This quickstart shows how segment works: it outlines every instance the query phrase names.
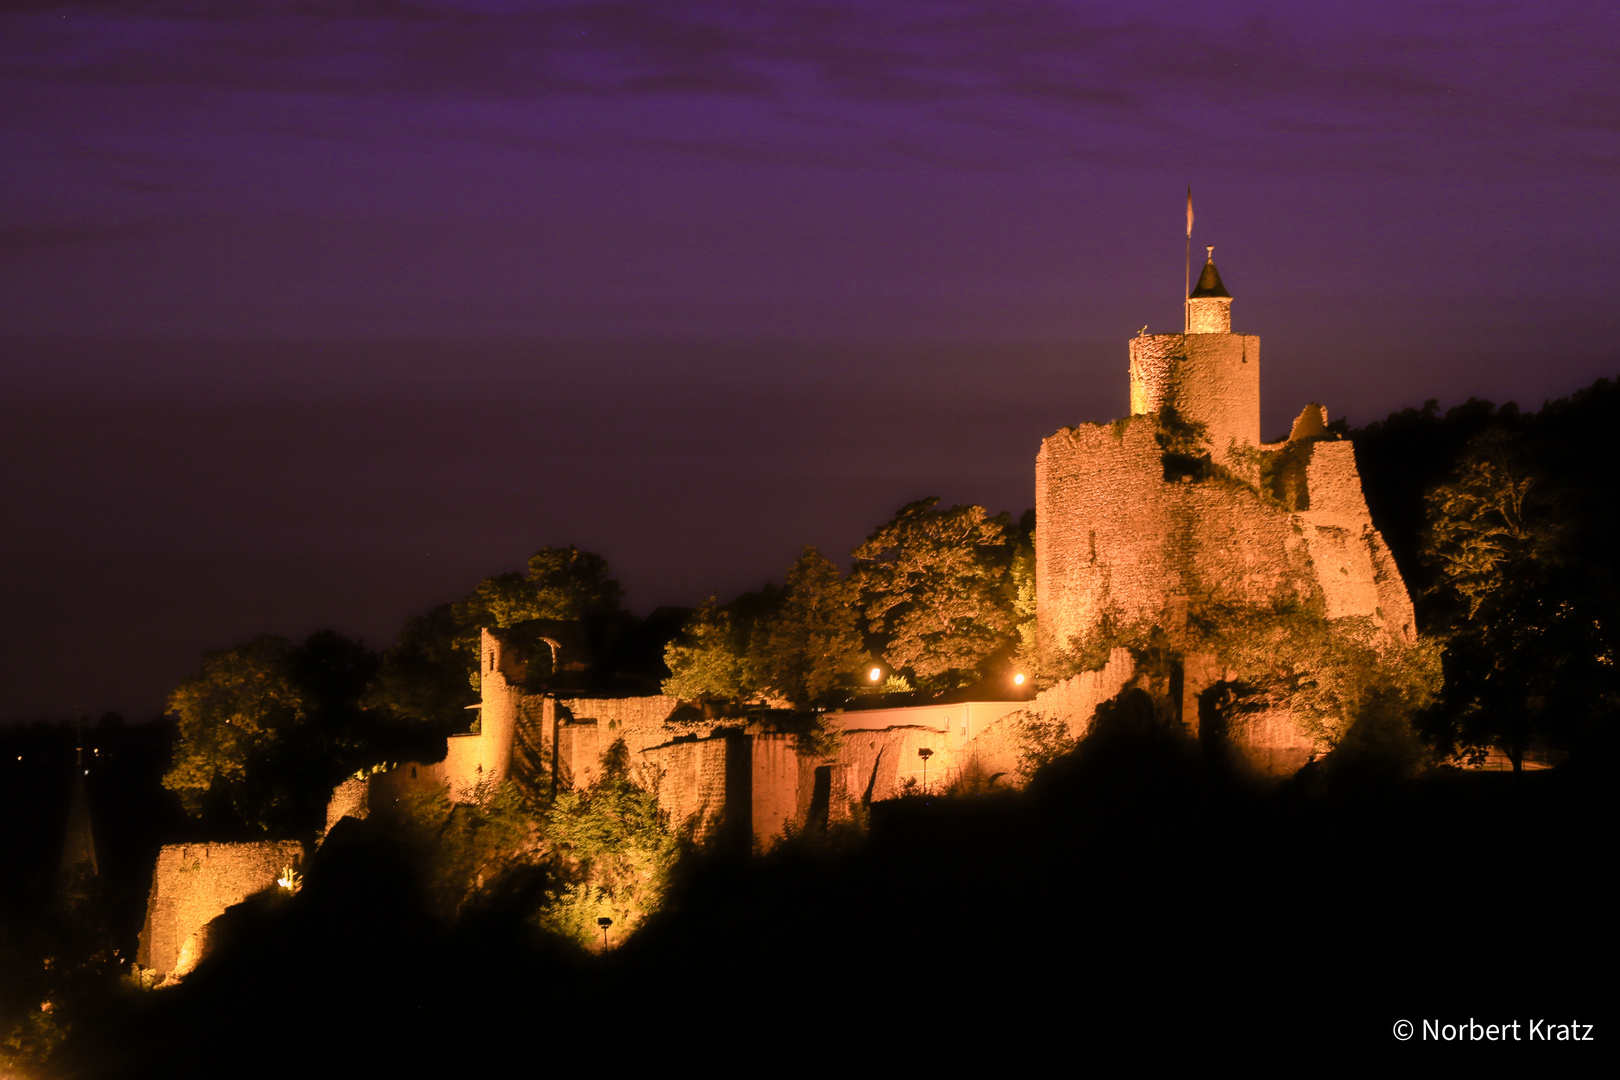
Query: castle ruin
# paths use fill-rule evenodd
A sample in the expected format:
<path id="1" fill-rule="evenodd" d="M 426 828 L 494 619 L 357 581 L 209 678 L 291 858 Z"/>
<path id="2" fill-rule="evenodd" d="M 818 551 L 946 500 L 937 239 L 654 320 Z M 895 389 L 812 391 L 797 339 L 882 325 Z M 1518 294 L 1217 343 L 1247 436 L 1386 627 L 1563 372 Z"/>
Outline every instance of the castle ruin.
<path id="1" fill-rule="evenodd" d="M 1184 334 L 1140 334 L 1129 342 L 1131 416 L 1110 424 L 1081 424 L 1046 437 L 1036 459 L 1037 647 L 1045 669 L 1061 673 L 1042 692 L 1019 700 L 970 701 L 828 712 L 812 736 L 770 718 L 710 718 L 669 696 L 591 697 L 527 686 L 522 655 L 486 629 L 481 636 L 478 731 L 449 738 L 442 761 L 407 764 L 346 782 L 333 793 L 327 823 L 382 811 L 412 790 L 445 789 L 453 800 L 471 801 L 495 784 L 586 786 L 600 774 L 604 751 L 621 739 L 637 776 L 656 792 L 672 823 L 698 840 L 766 847 L 787 830 L 844 821 L 860 806 L 968 778 L 986 785 L 1021 783 L 1021 749 L 1030 720 L 1059 725 L 1071 740 L 1086 734 L 1099 707 L 1134 685 L 1152 692 L 1168 719 L 1208 742 L 1200 708 L 1205 691 L 1232 683 L 1219 649 L 1221 629 L 1252 614 L 1299 609 L 1326 625 L 1353 625 L 1379 649 L 1399 651 L 1415 642 L 1413 607 L 1389 550 L 1370 519 L 1350 442 L 1328 428 L 1325 409 L 1308 405 L 1283 441 L 1260 441 L 1260 338 L 1231 332 L 1231 303 L 1211 254 L 1187 302 Z M 273 844 L 242 852 L 217 846 L 203 859 L 190 848 L 165 848 L 157 869 L 141 962 L 167 971 L 223 901 L 269 885 L 273 868 L 293 857 Z M 1284 776 L 1331 747 L 1286 710 L 1275 707 L 1223 718 L 1220 735 L 1259 773 Z M 1144 669 L 1140 646 L 1150 634 L 1168 661 L 1168 678 Z M 570 666 L 561 630 L 547 638 L 555 671 Z M 229 881 L 217 888 L 202 880 L 217 862 Z"/>
<path id="2" fill-rule="evenodd" d="M 1328 429 L 1325 409 L 1309 404 L 1282 442 L 1262 443 L 1259 430 L 1260 339 L 1231 332 L 1231 298 L 1214 264 L 1212 251 L 1187 302 L 1186 333 L 1150 335 L 1145 330 L 1130 342 L 1131 417 L 1109 425 L 1087 424 L 1062 430 L 1044 440 L 1036 464 L 1037 625 L 1042 654 L 1051 661 L 1111 641 L 1131 628 L 1156 628 L 1176 656 L 1171 703 L 1193 735 L 1199 734 L 1198 694 L 1224 676 L 1215 656 L 1189 629 L 1291 605 L 1315 608 L 1326 620 L 1365 620 L 1383 645 L 1396 650 L 1415 641 L 1413 607 L 1390 551 L 1370 519 L 1350 441 Z M 1267 773 L 1289 773 L 1325 749 L 1288 715 L 1249 716 L 1237 742 L 1253 764 Z"/>

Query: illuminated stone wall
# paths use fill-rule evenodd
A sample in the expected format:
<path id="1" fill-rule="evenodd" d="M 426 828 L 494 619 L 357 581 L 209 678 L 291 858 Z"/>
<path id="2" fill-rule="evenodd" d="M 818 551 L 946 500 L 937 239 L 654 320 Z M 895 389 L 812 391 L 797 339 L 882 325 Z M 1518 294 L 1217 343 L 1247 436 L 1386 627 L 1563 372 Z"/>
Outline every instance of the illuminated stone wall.
<path id="1" fill-rule="evenodd" d="M 155 865 L 144 925 L 139 938 L 137 964 L 165 974 L 188 968 L 202 953 L 201 941 L 208 924 L 228 908 L 263 890 L 274 889 L 284 867 L 300 865 L 304 848 L 298 841 L 267 841 L 258 843 L 165 845 L 160 849 Z"/>
<path id="2" fill-rule="evenodd" d="M 1416 641 L 1412 604 L 1386 544 L 1371 522 L 1350 442 L 1325 428 L 1325 409 L 1310 405 L 1285 443 L 1259 445 L 1258 337 L 1220 333 L 1140 336 L 1130 341 L 1132 417 L 1109 425 L 1088 424 L 1060 431 L 1044 440 L 1036 464 L 1036 579 L 1039 646 L 1048 658 L 1146 626 L 1159 626 L 1174 644 L 1189 618 L 1226 610 L 1269 609 L 1284 601 L 1320 602 L 1327 618 L 1367 617 L 1399 644 Z M 1286 716 L 1250 716 L 1232 734 L 1265 772 L 1293 771 L 1310 753 Z M 1226 470 L 1208 470 L 1164 454 L 1156 411 L 1171 405 L 1182 418 L 1206 425 L 1212 461 Z M 1187 656 L 1181 712 L 1190 729 L 1197 731 L 1195 694 L 1222 677 L 1211 657 Z M 1214 326 L 1222 312 L 1204 312 Z"/>
<path id="3" fill-rule="evenodd" d="M 675 828 L 688 830 L 699 843 L 707 841 L 719 827 L 727 808 L 728 755 L 738 751 L 735 742 L 722 735 L 704 738 L 685 738 L 640 750 L 637 756 L 646 767 L 655 771 L 660 804 Z"/>
<path id="4" fill-rule="evenodd" d="M 334 790 L 328 804 L 323 835 L 330 832 L 335 825 L 346 816 L 364 821 L 368 816 L 371 790 L 367 777 L 352 777 L 338 785 Z"/>
<path id="5" fill-rule="evenodd" d="M 1132 415 L 1151 414 L 1172 406 L 1182 419 L 1205 425 L 1216 462 L 1242 468 L 1229 452 L 1232 445 L 1255 447 L 1260 441 L 1259 336 L 1224 333 L 1195 333 L 1168 335 L 1141 335 L 1129 341 Z"/>

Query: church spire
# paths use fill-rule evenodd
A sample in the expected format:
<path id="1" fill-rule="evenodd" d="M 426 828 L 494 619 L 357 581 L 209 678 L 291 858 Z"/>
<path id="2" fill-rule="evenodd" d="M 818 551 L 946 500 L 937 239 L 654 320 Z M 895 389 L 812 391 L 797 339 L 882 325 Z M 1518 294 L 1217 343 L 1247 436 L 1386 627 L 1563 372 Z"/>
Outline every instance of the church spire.
<path id="1" fill-rule="evenodd" d="M 83 742 L 83 718 L 76 723 L 77 734 L 73 780 L 68 810 L 61 866 L 63 882 L 70 895 L 82 895 L 85 884 L 99 873 L 91 823 L 89 804 L 84 780 L 86 773 L 82 758 Z"/>

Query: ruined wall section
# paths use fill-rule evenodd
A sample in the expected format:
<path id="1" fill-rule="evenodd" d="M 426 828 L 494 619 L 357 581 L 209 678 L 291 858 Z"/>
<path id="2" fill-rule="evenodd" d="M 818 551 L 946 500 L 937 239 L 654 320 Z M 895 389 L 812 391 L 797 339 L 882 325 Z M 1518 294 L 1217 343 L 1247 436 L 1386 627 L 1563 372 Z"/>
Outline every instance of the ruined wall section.
<path id="1" fill-rule="evenodd" d="M 678 829 L 689 829 L 697 842 L 704 843 L 721 827 L 727 807 L 729 755 L 734 752 L 733 741 L 722 735 L 703 738 L 686 738 L 639 750 L 637 755 L 644 767 L 656 773 L 659 805 L 669 815 L 671 824 Z"/>
<path id="2" fill-rule="evenodd" d="M 1167 580 L 1165 543 L 1171 532 L 1169 509 L 1162 500 L 1162 454 L 1151 418 L 1134 417 L 1112 425 L 1086 425 L 1062 430 L 1043 441 L 1036 465 L 1036 539 L 1037 624 L 1043 653 L 1050 656 L 1070 648 L 1072 639 L 1088 637 L 1108 619 L 1124 622 L 1162 610 L 1175 583 Z"/>
<path id="3" fill-rule="evenodd" d="M 1096 634 L 1117 632 L 1140 621 L 1163 624 L 1169 612 L 1185 612 L 1188 605 L 1228 604 L 1266 606 L 1290 591 L 1308 590 L 1309 570 L 1302 529 L 1258 492 L 1234 481 L 1167 482 L 1152 423 L 1146 418 L 1133 418 L 1120 426 L 1087 425 L 1061 432 L 1044 441 L 1037 463 L 1037 616 L 1043 650 L 1051 657 Z"/>
<path id="4" fill-rule="evenodd" d="M 166 845 L 160 848 L 155 865 L 144 925 L 139 938 L 137 964 L 165 974 L 180 970 L 182 959 L 192 963 L 202 950 L 198 943 L 206 925 L 229 908 L 260 892 L 273 888 L 284 867 L 300 865 L 304 849 L 298 841 L 268 841 L 255 843 Z"/>
<path id="5" fill-rule="evenodd" d="M 362 777 L 352 777 L 336 785 L 328 803 L 323 837 L 345 816 L 364 821 L 369 815 L 371 789 L 370 776 Z"/>
<path id="6" fill-rule="evenodd" d="M 1040 692 L 1025 708 L 1025 713 L 1064 720 L 1071 736 L 1077 738 L 1087 735 L 1099 705 L 1114 698 L 1130 684 L 1135 675 L 1135 662 L 1129 651 L 1123 648 L 1114 648 L 1102 669 L 1077 674 Z"/>
<path id="7" fill-rule="evenodd" d="M 1385 542 L 1372 523 L 1350 440 L 1314 439 L 1298 447 L 1304 463 L 1306 504 L 1299 510 L 1317 579 L 1325 597 L 1328 617 L 1369 616 L 1403 644 L 1415 642 L 1415 616 L 1411 600 Z"/>
<path id="8" fill-rule="evenodd" d="M 749 737 L 751 766 L 750 803 L 752 828 L 755 846 L 762 849 L 768 847 L 773 839 L 782 835 L 789 824 L 797 825 L 804 822 L 808 809 L 811 785 L 805 784 L 797 736 L 761 733 Z"/>
<path id="9" fill-rule="evenodd" d="M 1247 466 L 1241 457 L 1231 454 L 1231 446 L 1252 447 L 1260 443 L 1259 336 L 1224 333 L 1194 333 L 1170 335 L 1142 335 L 1130 340 L 1131 412 L 1135 415 L 1153 414 L 1171 406 L 1182 419 L 1205 425 L 1215 462 L 1241 473 Z"/>
<path id="10" fill-rule="evenodd" d="M 1264 608 L 1289 599 L 1304 602 L 1319 594 L 1329 618 L 1368 616 L 1402 642 L 1414 641 L 1412 605 L 1385 543 L 1372 525 L 1349 441 L 1323 438 L 1288 444 L 1277 452 L 1267 494 L 1228 478 L 1181 483 L 1164 479 L 1161 452 L 1147 417 L 1109 426 L 1089 425 L 1061 431 L 1044 441 L 1037 462 L 1037 612 L 1042 648 L 1050 658 L 1095 634 L 1123 629 L 1140 620 L 1177 623 L 1185 611 L 1223 607 Z"/>
<path id="11" fill-rule="evenodd" d="M 1013 785 L 1025 779 L 1021 774 L 1021 759 L 1025 744 L 1025 723 L 1031 720 L 1061 720 L 1071 738 L 1082 738 L 1089 732 L 1099 705 L 1116 697 L 1135 677 L 1135 660 L 1127 649 L 1115 648 L 1102 669 L 1079 673 L 1040 692 L 1034 699 L 1003 715 L 950 754 L 949 764 L 956 773 L 1001 785 Z"/>
<path id="12" fill-rule="evenodd" d="M 947 786 L 953 759 L 950 734 L 931 727 L 896 727 L 882 730 L 848 732 L 842 737 L 835 768 L 841 775 L 834 785 L 847 792 L 846 799 L 858 802 L 874 802 L 895 798 L 904 793 L 908 778 L 920 789 L 924 779 L 923 762 L 917 751 L 926 747 L 932 752 L 927 769 L 927 786 L 932 791 Z"/>
<path id="13" fill-rule="evenodd" d="M 667 696 L 646 696 L 610 698 L 558 698 L 558 703 L 574 723 L 594 722 L 599 726 L 601 748 L 606 749 L 614 740 L 622 738 L 632 752 L 667 742 L 671 736 L 668 724 L 680 705 L 679 699 Z M 715 723 L 700 723 L 688 726 L 693 733 L 706 735 L 714 731 Z"/>

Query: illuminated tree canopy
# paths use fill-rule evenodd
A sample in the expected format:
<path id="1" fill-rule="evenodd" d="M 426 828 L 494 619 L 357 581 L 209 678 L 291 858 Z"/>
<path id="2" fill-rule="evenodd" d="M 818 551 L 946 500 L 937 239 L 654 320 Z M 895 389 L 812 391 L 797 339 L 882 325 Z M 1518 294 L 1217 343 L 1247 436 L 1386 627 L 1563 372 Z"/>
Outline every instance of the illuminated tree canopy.
<path id="1" fill-rule="evenodd" d="M 187 811 L 196 816 L 215 815 L 279 835 L 293 835 L 320 824 L 332 785 L 347 773 L 392 748 L 390 727 L 382 716 L 367 716 L 358 703 L 377 667 L 378 659 L 359 643 L 330 632 L 318 632 L 297 647 L 280 637 L 263 636 L 231 649 L 205 655 L 200 675 L 182 682 L 170 697 L 169 708 L 179 719 L 178 736 L 164 786 L 179 793 Z"/>
<path id="2" fill-rule="evenodd" d="M 988 657 L 1013 642 L 1018 621 L 1016 587 L 1012 573 L 1016 537 L 1008 515 L 990 516 L 982 506 L 958 506 L 939 511 L 935 497 L 906 505 L 856 549 L 854 578 L 866 624 L 891 665 L 910 674 L 919 685 L 941 687 L 971 683 Z"/>
<path id="3" fill-rule="evenodd" d="M 672 675 L 662 683 L 663 693 L 687 701 L 697 702 L 710 700 L 733 701 L 753 693 L 757 685 L 746 652 L 745 643 L 732 615 L 711 596 L 708 602 L 696 611 L 687 623 L 681 636 L 665 648 L 665 661 Z"/>

